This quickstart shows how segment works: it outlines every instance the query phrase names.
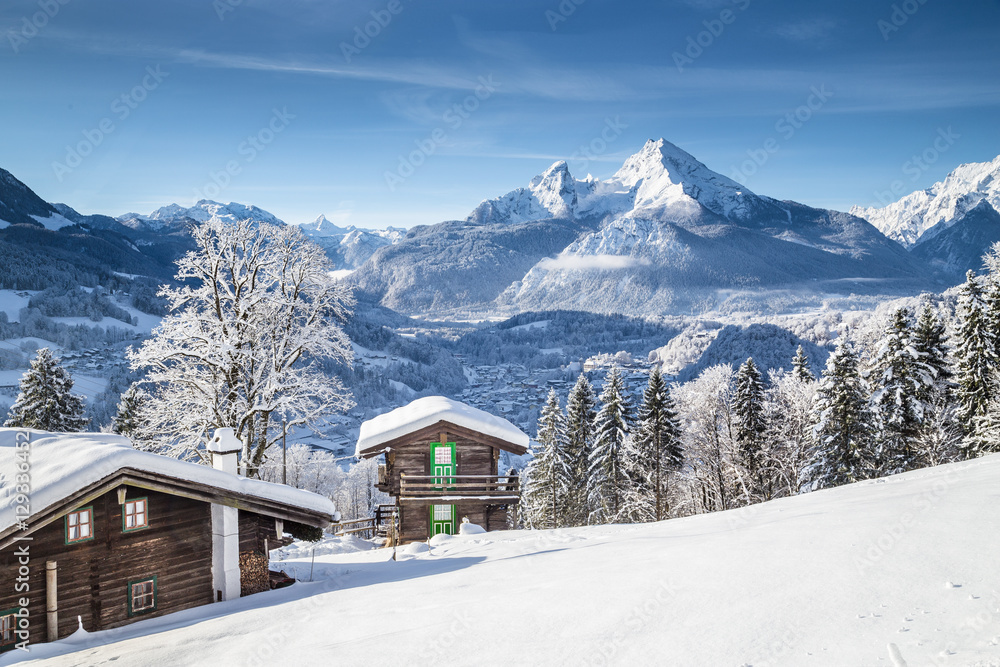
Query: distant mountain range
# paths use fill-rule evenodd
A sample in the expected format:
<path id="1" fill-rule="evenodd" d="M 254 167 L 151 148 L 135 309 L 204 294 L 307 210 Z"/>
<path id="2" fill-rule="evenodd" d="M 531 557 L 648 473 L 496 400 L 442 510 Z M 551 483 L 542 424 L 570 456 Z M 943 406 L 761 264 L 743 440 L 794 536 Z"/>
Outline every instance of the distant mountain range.
<path id="1" fill-rule="evenodd" d="M 761 196 L 711 169 L 678 147 L 662 139 L 648 142 L 608 179 L 575 179 L 565 162 L 557 162 L 522 188 L 482 202 L 464 219 L 409 229 L 340 227 L 322 215 L 300 228 L 325 249 L 337 268 L 352 272 L 349 279 L 366 300 L 410 315 L 433 316 L 522 312 L 561 309 L 646 315 L 699 312 L 752 293 L 867 294 L 899 295 L 958 283 L 967 268 L 979 269 L 981 254 L 1000 238 L 1000 160 L 959 166 L 943 181 L 882 208 L 852 208 L 849 214 Z M 286 224 L 274 215 L 253 205 L 202 200 L 189 207 L 173 204 L 146 214 L 82 215 L 67 205 L 46 203 L 10 173 L 0 169 L 0 254 L 8 267 L 0 272 L 0 285 L 36 288 L 49 278 L 24 279 L 32 271 L 55 265 L 62 280 L 67 272 L 91 283 L 109 275 L 136 274 L 164 280 L 174 273 L 174 261 L 190 247 L 189 226 L 213 218 Z"/>
<path id="2" fill-rule="evenodd" d="M 573 178 L 565 162 L 557 162 L 522 188 L 482 203 L 464 220 L 416 228 L 398 243 L 378 250 L 352 277 L 358 287 L 388 307 L 411 314 L 431 314 L 457 310 L 518 312 L 559 308 L 635 314 L 679 313 L 710 306 L 740 290 L 793 289 L 827 292 L 923 289 L 927 284 L 927 267 L 860 217 L 761 196 L 709 168 L 678 147 L 662 139 L 648 143 L 607 180 Z"/>
<path id="3" fill-rule="evenodd" d="M 881 208 L 852 207 L 851 213 L 867 219 L 887 236 L 910 248 L 913 254 L 950 279 L 963 275 L 967 269 L 981 269 L 981 256 L 990 245 L 1000 240 L 1000 227 L 997 223 L 1000 209 L 1000 156 L 988 162 L 963 164 L 948 174 L 945 179 L 924 190 L 917 191 Z"/>

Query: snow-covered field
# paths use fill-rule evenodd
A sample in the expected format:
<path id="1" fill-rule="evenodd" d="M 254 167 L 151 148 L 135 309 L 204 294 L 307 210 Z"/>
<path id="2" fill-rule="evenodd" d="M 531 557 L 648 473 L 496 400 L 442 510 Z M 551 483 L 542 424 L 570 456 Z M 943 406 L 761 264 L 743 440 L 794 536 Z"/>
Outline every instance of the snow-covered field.
<path id="1" fill-rule="evenodd" d="M 438 539 L 400 549 L 394 563 L 391 549 L 357 551 L 351 544 L 321 543 L 312 565 L 308 548 L 297 547 L 280 566 L 314 582 L 175 614 L 80 638 L 78 642 L 35 647 L 31 656 L 16 652 L 0 656 L 0 666 L 27 657 L 49 657 L 50 665 L 465 664 L 469 665 L 592 664 L 861 666 L 1000 665 L 1000 454 L 989 457 L 777 501 L 751 508 L 644 525 L 619 525 L 537 532 L 512 531 Z"/>
<path id="2" fill-rule="evenodd" d="M 5 312 L 9 321 L 17 321 L 21 309 L 27 307 L 30 297 L 32 293 L 20 290 L 16 291 L 12 290 L 0 290 L 0 311 Z"/>

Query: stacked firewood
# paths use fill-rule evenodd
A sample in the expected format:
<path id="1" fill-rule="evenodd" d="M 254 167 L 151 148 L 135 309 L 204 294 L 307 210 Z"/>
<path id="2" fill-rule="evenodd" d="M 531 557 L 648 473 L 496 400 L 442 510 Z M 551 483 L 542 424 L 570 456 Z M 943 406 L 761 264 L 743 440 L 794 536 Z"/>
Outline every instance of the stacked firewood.
<path id="1" fill-rule="evenodd" d="M 268 554 L 260 551 L 245 551 L 240 553 L 239 559 L 241 587 L 241 596 L 244 596 L 264 591 L 269 589 L 269 559 Z"/>

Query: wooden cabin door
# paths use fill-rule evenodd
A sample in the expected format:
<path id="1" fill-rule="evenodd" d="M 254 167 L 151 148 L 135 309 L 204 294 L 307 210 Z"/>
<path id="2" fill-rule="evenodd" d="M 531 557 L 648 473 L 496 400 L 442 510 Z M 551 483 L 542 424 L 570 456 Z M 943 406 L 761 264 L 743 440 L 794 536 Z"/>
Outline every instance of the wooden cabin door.
<path id="1" fill-rule="evenodd" d="M 430 515 L 431 535 L 432 537 L 439 534 L 446 534 L 451 535 L 455 534 L 455 505 L 430 505 Z"/>
<path id="2" fill-rule="evenodd" d="M 430 445 L 430 451 L 431 471 L 434 487 L 440 489 L 454 485 L 456 470 L 456 443 L 443 443 L 437 442 Z"/>

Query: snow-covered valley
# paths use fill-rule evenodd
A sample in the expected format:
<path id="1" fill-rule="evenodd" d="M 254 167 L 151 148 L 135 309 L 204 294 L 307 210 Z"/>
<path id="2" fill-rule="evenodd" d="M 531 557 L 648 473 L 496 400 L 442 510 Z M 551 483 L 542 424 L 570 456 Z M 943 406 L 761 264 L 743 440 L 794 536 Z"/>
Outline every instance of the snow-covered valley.
<path id="1" fill-rule="evenodd" d="M 329 540 L 317 549 L 313 564 L 307 544 L 274 565 L 302 580 L 291 587 L 162 617 L 4 655 L 0 663 L 34 665 L 265 665 L 274 663 L 527 665 L 532 664 L 623 664 L 788 666 L 901 665 L 1000 666 L 1000 592 L 995 555 L 1000 548 L 1000 454 L 733 510 L 654 523 L 440 537 L 398 549 L 395 562 L 391 549 L 358 550 L 358 540 Z"/>

